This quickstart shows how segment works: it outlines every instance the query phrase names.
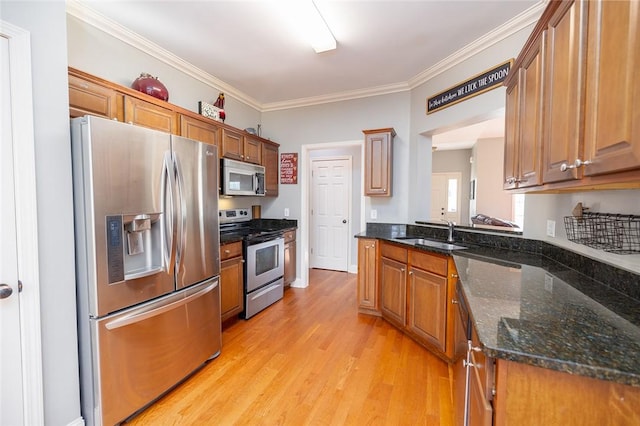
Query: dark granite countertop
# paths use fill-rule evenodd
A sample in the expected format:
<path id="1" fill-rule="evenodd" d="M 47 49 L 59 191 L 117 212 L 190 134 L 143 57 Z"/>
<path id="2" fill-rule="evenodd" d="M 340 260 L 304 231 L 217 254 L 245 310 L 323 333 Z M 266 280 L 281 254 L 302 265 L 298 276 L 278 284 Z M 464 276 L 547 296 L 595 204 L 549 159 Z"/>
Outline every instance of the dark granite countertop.
<path id="1" fill-rule="evenodd" d="M 569 255 L 558 254 L 557 249 L 550 249 L 526 239 L 516 238 L 506 243 L 498 236 L 494 247 L 490 236 L 481 236 L 479 240 L 455 243 L 465 245 L 468 249 L 448 251 L 455 261 L 460 279 L 460 283 L 484 352 L 489 356 L 590 377 L 612 381 L 640 387 L 640 303 L 634 293 L 640 285 L 640 275 L 629 273 L 616 273 L 608 267 L 589 264 L 583 259 L 576 261 Z M 396 237 L 423 233 L 425 237 L 432 232 L 410 225 L 368 226 L 367 231 L 355 236 L 403 242 Z M 458 232 L 458 241 L 465 241 L 465 236 Z M 501 248 L 512 243 L 515 247 Z M 559 262 L 566 259 L 570 265 Z"/>
<path id="2" fill-rule="evenodd" d="M 248 225 L 256 229 L 263 229 L 283 233 L 287 231 L 297 229 L 297 220 L 283 219 L 272 219 L 262 218 L 260 219 L 252 219 Z M 240 235 L 233 233 L 228 233 L 220 232 L 220 244 L 227 244 L 242 241 L 243 237 Z"/>

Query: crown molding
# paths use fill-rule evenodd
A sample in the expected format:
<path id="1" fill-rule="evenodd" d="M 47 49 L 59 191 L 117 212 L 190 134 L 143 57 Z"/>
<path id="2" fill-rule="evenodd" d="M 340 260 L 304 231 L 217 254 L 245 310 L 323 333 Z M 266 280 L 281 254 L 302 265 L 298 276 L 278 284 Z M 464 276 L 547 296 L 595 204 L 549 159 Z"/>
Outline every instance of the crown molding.
<path id="1" fill-rule="evenodd" d="M 520 14 L 429 68 L 413 77 L 408 81 L 370 88 L 339 92 L 324 95 L 263 104 L 246 94 L 142 37 L 119 24 L 103 16 L 77 0 L 67 0 L 67 13 L 129 45 L 144 52 L 201 82 L 234 98 L 261 112 L 289 109 L 343 101 L 408 91 L 439 75 L 537 21 L 549 0 L 542 0 Z"/>
<path id="2" fill-rule="evenodd" d="M 264 104 L 262 106 L 263 112 L 303 107 L 336 102 L 345 101 L 375 96 L 401 92 L 410 90 L 408 83 L 396 83 L 388 85 L 378 86 L 371 88 L 352 90 L 317 96 Z"/>
<path id="3" fill-rule="evenodd" d="M 441 74 L 488 48 L 507 38 L 530 25 L 535 24 L 538 20 L 546 6 L 546 0 L 542 0 L 520 14 L 488 33 L 481 37 L 424 71 L 415 76 L 408 81 L 408 85 L 412 89 Z"/>

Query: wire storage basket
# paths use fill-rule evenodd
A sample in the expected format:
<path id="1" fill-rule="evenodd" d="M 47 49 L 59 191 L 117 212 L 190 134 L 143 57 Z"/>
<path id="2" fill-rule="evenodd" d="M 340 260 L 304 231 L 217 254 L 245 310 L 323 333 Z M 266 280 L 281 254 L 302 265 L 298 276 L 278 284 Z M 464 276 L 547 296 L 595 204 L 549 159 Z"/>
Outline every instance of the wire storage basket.
<path id="1" fill-rule="evenodd" d="M 565 228 L 568 239 L 576 243 L 618 254 L 631 254 L 640 253 L 640 216 L 603 213 L 589 213 L 585 212 L 582 216 L 568 216 L 564 217 Z"/>

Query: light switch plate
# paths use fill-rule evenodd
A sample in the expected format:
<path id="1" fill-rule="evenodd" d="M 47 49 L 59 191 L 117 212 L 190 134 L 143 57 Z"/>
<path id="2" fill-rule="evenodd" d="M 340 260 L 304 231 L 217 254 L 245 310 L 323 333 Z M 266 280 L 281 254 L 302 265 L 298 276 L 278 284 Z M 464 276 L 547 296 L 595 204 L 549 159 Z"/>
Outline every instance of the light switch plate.
<path id="1" fill-rule="evenodd" d="M 289 208 L 284 208 L 284 217 L 289 217 L 290 213 L 290 212 Z"/>

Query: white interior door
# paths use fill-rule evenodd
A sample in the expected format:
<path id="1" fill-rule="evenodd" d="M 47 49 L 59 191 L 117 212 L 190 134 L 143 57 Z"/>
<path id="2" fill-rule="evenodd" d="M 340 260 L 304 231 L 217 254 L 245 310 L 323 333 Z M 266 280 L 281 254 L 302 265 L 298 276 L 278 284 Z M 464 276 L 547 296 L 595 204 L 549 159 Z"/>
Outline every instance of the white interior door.
<path id="1" fill-rule="evenodd" d="M 452 172 L 450 173 L 432 173 L 432 180 L 431 207 L 431 221 L 437 221 L 445 220 L 460 223 L 461 191 L 461 172 Z"/>
<path id="2" fill-rule="evenodd" d="M 310 267 L 343 271 L 348 271 L 348 249 L 351 238 L 350 225 L 351 175 L 351 158 L 342 158 L 338 159 L 312 159 L 311 194 L 311 210 Z"/>
<path id="3" fill-rule="evenodd" d="M 13 143 L 11 119 L 11 103 L 8 40 L 0 35 L 0 127 L 1 131 L 0 154 L 0 425 L 24 425 L 21 350 L 20 323 L 20 301 L 18 287 L 18 273 L 14 178 L 13 155 Z"/>

